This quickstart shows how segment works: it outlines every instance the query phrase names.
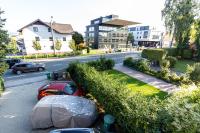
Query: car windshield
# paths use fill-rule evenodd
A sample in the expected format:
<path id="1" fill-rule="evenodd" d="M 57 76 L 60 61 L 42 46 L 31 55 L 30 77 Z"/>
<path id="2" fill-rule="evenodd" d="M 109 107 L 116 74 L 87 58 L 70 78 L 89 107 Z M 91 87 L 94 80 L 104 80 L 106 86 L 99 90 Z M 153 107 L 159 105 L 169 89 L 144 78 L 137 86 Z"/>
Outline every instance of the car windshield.
<path id="1" fill-rule="evenodd" d="M 64 89 L 65 92 L 71 95 L 75 93 L 73 92 L 75 92 L 77 88 L 75 84 L 71 83 L 70 83 L 66 85 Z"/>

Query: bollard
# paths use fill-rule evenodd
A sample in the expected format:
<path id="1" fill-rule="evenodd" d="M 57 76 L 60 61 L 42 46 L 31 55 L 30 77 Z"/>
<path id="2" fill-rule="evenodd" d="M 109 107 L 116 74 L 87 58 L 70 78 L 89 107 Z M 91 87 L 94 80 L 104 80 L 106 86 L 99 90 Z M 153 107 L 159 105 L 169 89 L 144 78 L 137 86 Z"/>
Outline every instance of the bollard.
<path id="1" fill-rule="evenodd" d="M 51 73 L 49 71 L 48 73 L 46 73 L 48 81 L 49 80 L 51 80 Z"/>
<path id="2" fill-rule="evenodd" d="M 113 124 L 115 120 L 114 116 L 113 116 L 109 114 L 108 114 L 104 116 L 104 131 L 110 131 L 110 128 L 112 124 Z"/>

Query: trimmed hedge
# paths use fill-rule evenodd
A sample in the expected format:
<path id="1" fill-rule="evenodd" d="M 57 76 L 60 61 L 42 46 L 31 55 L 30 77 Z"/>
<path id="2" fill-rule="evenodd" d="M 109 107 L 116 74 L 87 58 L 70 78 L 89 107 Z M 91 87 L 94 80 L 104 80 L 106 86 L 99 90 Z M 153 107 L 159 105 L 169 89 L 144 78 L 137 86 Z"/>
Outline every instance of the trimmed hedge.
<path id="1" fill-rule="evenodd" d="M 3 92 L 5 89 L 4 85 L 4 81 L 2 77 L 0 75 L 0 95 L 2 91 Z"/>
<path id="2" fill-rule="evenodd" d="M 48 58 L 57 57 L 61 58 L 69 56 L 72 56 L 81 55 L 81 52 L 79 51 L 74 51 L 76 52 L 64 53 L 58 53 L 60 54 L 57 53 L 56 55 L 52 54 L 34 54 L 30 55 L 18 56 L 12 56 L 9 58 L 15 58 L 22 59 L 26 58 L 24 59 L 29 59 L 44 58 Z"/>
<path id="3" fill-rule="evenodd" d="M 163 49 L 167 52 L 167 56 L 171 56 L 176 57 L 178 55 L 177 52 L 177 48 L 165 48 Z"/>
<path id="4" fill-rule="evenodd" d="M 162 60 L 165 59 L 165 58 L 167 54 L 167 52 L 163 49 L 144 49 L 142 52 L 142 57 L 147 59 L 151 61 L 158 61 L 160 64 Z"/>
<path id="5" fill-rule="evenodd" d="M 89 66 L 93 67 L 98 70 L 101 71 L 113 69 L 113 68 L 115 64 L 115 62 L 114 61 L 110 59 L 106 59 L 105 57 L 99 57 L 101 58 L 95 61 L 91 61 L 87 63 Z"/>
<path id="6" fill-rule="evenodd" d="M 185 93 L 183 96 L 178 94 L 174 96 L 169 97 L 162 101 L 156 97 L 152 98 L 148 98 L 143 96 L 139 94 L 131 94 L 129 89 L 125 87 L 125 85 L 111 78 L 108 74 L 104 72 L 100 72 L 96 71 L 93 67 L 89 67 L 87 64 L 71 63 L 67 69 L 71 76 L 74 81 L 79 84 L 87 88 L 88 90 L 104 108 L 106 112 L 111 114 L 115 116 L 117 124 L 120 125 L 124 132 L 129 133 L 140 132 L 138 133 L 146 132 L 150 133 L 161 132 L 175 132 L 173 133 L 184 132 L 182 133 L 190 132 L 192 133 L 199 132 L 200 122 L 200 105 L 199 100 L 200 102 L 199 94 L 200 96 L 200 91 L 198 91 L 193 94 Z"/>
<path id="7" fill-rule="evenodd" d="M 182 54 L 182 58 L 187 59 L 192 59 L 193 57 L 193 50 L 189 49 L 184 49 Z"/>

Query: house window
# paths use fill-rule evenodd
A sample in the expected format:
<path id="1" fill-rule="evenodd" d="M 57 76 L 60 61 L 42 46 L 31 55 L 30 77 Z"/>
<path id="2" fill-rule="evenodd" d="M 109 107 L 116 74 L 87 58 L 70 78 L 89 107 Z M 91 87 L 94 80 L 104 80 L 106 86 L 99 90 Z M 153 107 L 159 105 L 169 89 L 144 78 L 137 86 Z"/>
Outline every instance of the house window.
<path id="1" fill-rule="evenodd" d="M 51 32 L 51 28 L 49 26 L 48 31 L 49 32 Z"/>
<path id="2" fill-rule="evenodd" d="M 33 27 L 33 31 L 36 32 L 38 32 L 38 27 Z"/>
<path id="3" fill-rule="evenodd" d="M 39 37 L 35 37 L 36 42 L 37 41 L 40 41 L 40 38 Z"/>
<path id="4" fill-rule="evenodd" d="M 53 41 L 53 37 L 49 37 L 49 41 Z"/>
<path id="5" fill-rule="evenodd" d="M 63 37 L 63 41 L 66 41 L 66 37 Z"/>

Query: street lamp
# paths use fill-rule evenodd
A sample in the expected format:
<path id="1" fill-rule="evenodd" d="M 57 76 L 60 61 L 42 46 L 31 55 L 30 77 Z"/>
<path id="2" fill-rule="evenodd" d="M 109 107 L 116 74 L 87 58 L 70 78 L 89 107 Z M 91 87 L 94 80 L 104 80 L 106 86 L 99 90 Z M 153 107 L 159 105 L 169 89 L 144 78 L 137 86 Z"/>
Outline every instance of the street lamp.
<path id="1" fill-rule="evenodd" d="M 54 38 L 52 26 L 53 24 L 53 16 L 51 16 L 51 20 L 50 25 L 51 31 L 52 41 L 53 45 L 54 55 L 56 54 L 55 47 Z"/>

